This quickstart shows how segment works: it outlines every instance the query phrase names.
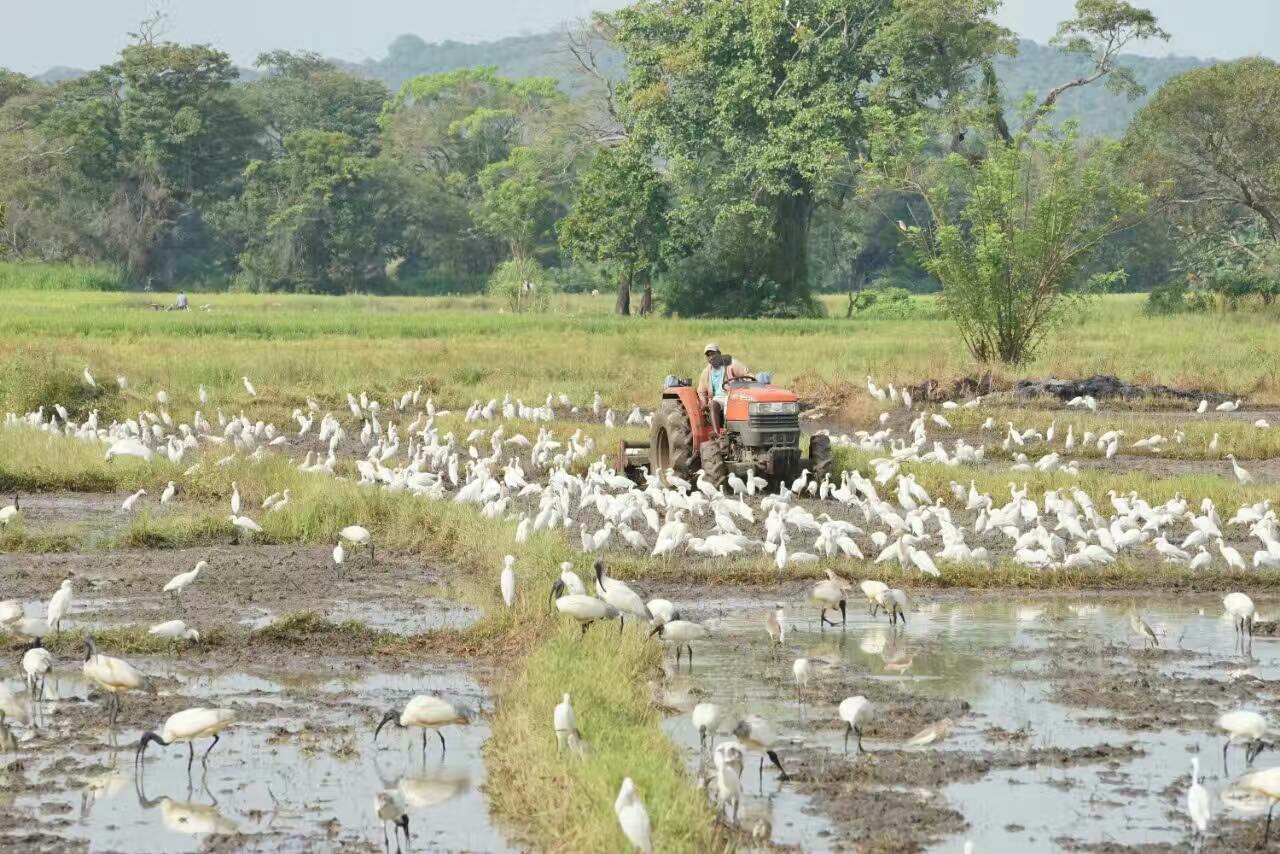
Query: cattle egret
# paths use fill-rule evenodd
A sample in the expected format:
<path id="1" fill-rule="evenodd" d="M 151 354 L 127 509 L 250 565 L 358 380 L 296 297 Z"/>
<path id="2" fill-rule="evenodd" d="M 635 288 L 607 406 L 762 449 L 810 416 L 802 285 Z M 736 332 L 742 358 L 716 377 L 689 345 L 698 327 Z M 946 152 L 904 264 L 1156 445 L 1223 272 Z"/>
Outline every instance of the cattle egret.
<path id="1" fill-rule="evenodd" d="M 133 508 L 140 499 L 148 493 L 145 489 L 139 489 L 124 500 L 121 505 L 121 512 L 127 513 L 132 511 Z"/>
<path id="2" fill-rule="evenodd" d="M 635 848 L 645 854 L 652 854 L 652 847 L 649 816 L 635 788 L 631 778 L 627 777 L 623 781 L 614 806 L 616 816 L 623 832 Z"/>
<path id="3" fill-rule="evenodd" d="M 550 599 L 554 600 L 566 594 L 586 596 L 587 592 L 581 580 L 576 573 L 572 571 L 572 562 L 565 561 L 560 565 L 561 573 L 553 584 L 550 593 Z"/>
<path id="4" fill-rule="evenodd" d="M 143 761 L 146 748 L 152 741 L 166 747 L 176 742 L 187 742 L 189 749 L 188 772 L 190 772 L 194 757 L 194 741 L 212 737 L 212 741 L 202 757 L 202 764 L 207 764 L 207 758 L 220 739 L 220 733 L 235 721 L 236 714 L 232 709 L 195 707 L 175 713 L 168 718 L 159 732 L 151 731 L 144 733 L 140 738 L 135 756 L 135 764 L 140 765 Z"/>
<path id="5" fill-rule="evenodd" d="M 952 719 L 946 718 L 926 727 L 906 742 L 906 746 L 925 746 L 941 740 L 948 734 L 953 724 Z"/>
<path id="6" fill-rule="evenodd" d="M 777 645 L 782 645 L 785 640 L 785 610 L 782 603 L 775 604 L 775 609 L 766 616 L 766 630 L 770 637 L 772 642 Z"/>
<path id="7" fill-rule="evenodd" d="M 1154 631 L 1146 621 L 1134 610 L 1129 613 L 1130 625 L 1133 632 L 1143 639 L 1144 649 L 1149 642 L 1152 647 L 1159 647 L 1159 641 Z"/>
<path id="8" fill-rule="evenodd" d="M 121 708 L 120 695 L 131 690 L 138 690 L 147 685 L 143 675 L 127 662 L 121 659 L 97 653 L 93 637 L 89 636 L 85 640 L 85 657 L 82 670 L 85 677 L 110 695 L 110 723 L 113 727 Z"/>
<path id="9" fill-rule="evenodd" d="M 780 772 L 780 779 L 785 781 L 790 779 L 786 773 L 774 748 L 777 737 L 772 725 L 762 717 L 754 715 L 738 721 L 732 733 L 744 747 L 762 750 L 759 773 L 762 782 L 764 756 L 767 756 Z"/>
<path id="10" fill-rule="evenodd" d="M 556 736 L 559 750 L 563 749 L 568 739 L 570 732 L 576 729 L 576 718 L 571 702 L 570 694 L 566 692 L 561 703 L 557 704 L 553 711 L 553 726 Z"/>
<path id="11" fill-rule="evenodd" d="M 149 462 L 153 459 L 153 451 L 135 439 L 127 438 L 115 441 L 108 449 L 103 460 L 109 462 L 116 457 L 123 456 L 131 456 Z"/>
<path id="12" fill-rule="evenodd" d="M 160 497 L 160 504 L 168 504 L 174 497 L 176 493 L 176 485 L 175 481 L 169 480 Z"/>
<path id="13" fill-rule="evenodd" d="M 25 653 L 22 660 L 22 665 L 25 675 L 29 692 L 37 697 L 37 700 L 42 699 L 45 686 L 45 680 L 52 667 L 52 657 L 48 650 L 41 647 L 35 647 Z M 40 683 L 38 695 L 35 687 L 37 679 Z"/>
<path id="14" fill-rule="evenodd" d="M 812 675 L 813 669 L 811 662 L 808 658 L 801 657 L 794 660 L 792 669 L 794 680 L 796 685 L 797 701 L 798 704 L 802 703 L 802 689 L 807 686 Z"/>
<path id="15" fill-rule="evenodd" d="M 515 559 L 513 555 L 505 555 L 503 562 L 503 567 L 500 574 L 500 588 L 502 597 L 506 607 L 510 608 L 514 604 L 516 579 L 513 567 Z"/>
<path id="16" fill-rule="evenodd" d="M 12 504 L 0 508 L 0 525 L 6 525 L 11 521 L 17 517 L 20 511 L 19 496 L 15 494 Z"/>
<path id="17" fill-rule="evenodd" d="M 704 702 L 696 705 L 692 711 L 691 716 L 692 722 L 699 732 L 700 738 L 700 749 L 704 749 L 708 732 L 714 737 L 721 715 L 721 710 L 715 703 Z"/>
<path id="18" fill-rule="evenodd" d="M 1226 457 L 1231 463 L 1233 473 L 1237 481 L 1243 485 L 1250 484 L 1253 480 L 1253 476 L 1246 470 L 1239 465 L 1233 454 L 1227 454 Z"/>
<path id="19" fill-rule="evenodd" d="M 731 803 L 733 808 L 732 821 L 736 823 L 742 789 L 741 778 L 744 762 L 744 755 L 740 746 L 733 742 L 727 742 L 717 746 L 713 754 L 713 761 L 716 767 L 717 801 L 720 809 L 726 809 Z"/>
<path id="20" fill-rule="evenodd" d="M 256 389 L 247 376 L 242 376 L 243 385 L 247 393 L 252 397 L 256 397 L 257 395 Z"/>
<path id="21" fill-rule="evenodd" d="M 20 639 L 25 640 L 34 647 L 39 645 L 41 641 L 51 630 L 46 620 L 32 617 L 20 617 L 6 623 L 5 628 Z"/>
<path id="22" fill-rule="evenodd" d="M 255 521 L 246 516 L 229 515 L 228 520 L 235 530 L 235 539 L 237 543 L 242 532 L 247 536 L 256 533 L 261 533 L 262 529 Z"/>
<path id="23" fill-rule="evenodd" d="M 182 640 L 200 641 L 200 635 L 197 630 L 188 626 L 183 620 L 175 619 L 152 626 L 149 630 L 149 634 L 162 638 L 175 641 Z"/>
<path id="24" fill-rule="evenodd" d="M 91 388 L 96 388 L 97 384 L 87 365 L 83 371 L 82 376 L 84 383 Z"/>
<path id="25" fill-rule="evenodd" d="M 194 583 L 202 570 L 206 569 L 208 565 L 206 561 L 200 560 L 192 570 L 176 575 L 164 586 L 163 591 L 173 593 L 180 603 L 181 593 Z"/>
<path id="26" fill-rule="evenodd" d="M 422 749 L 425 755 L 428 730 L 436 730 L 442 746 L 442 756 L 446 749 L 444 736 L 440 728 L 450 725 L 468 726 L 475 714 L 468 707 L 433 695 L 417 695 L 410 700 L 402 712 L 391 710 L 386 713 L 375 730 L 374 737 L 375 741 L 382 728 L 388 723 L 392 723 L 401 728 L 420 728 L 422 732 Z"/>
<path id="27" fill-rule="evenodd" d="M 865 751 L 862 745 L 862 728 L 870 720 L 873 710 L 871 703 L 862 695 L 845 698 L 838 706 L 838 717 L 847 724 L 844 739 L 844 750 L 847 754 L 847 746 L 850 733 L 857 734 L 857 752 L 861 753 Z"/>
<path id="28" fill-rule="evenodd" d="M 233 490 L 230 500 L 231 511 L 233 515 L 240 515 L 242 504 L 242 500 L 237 483 L 234 481 L 232 482 Z"/>
<path id="29" fill-rule="evenodd" d="M 72 585 L 70 579 L 65 579 L 50 600 L 47 615 L 47 625 L 60 634 L 60 623 L 70 610 L 72 592 Z"/>

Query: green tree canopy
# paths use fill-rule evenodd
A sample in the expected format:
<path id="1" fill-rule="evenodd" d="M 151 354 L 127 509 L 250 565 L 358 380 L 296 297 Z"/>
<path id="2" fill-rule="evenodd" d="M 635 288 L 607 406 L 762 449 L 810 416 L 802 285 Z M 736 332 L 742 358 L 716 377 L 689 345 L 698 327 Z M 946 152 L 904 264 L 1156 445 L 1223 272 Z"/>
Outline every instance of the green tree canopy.
<path id="1" fill-rule="evenodd" d="M 666 214 L 669 204 L 667 188 L 651 163 L 649 153 L 640 145 L 630 143 L 614 148 L 602 148 L 581 176 L 573 208 L 559 225 L 560 242 L 576 257 L 605 265 L 619 279 L 615 310 L 620 314 L 629 314 L 631 290 L 638 276 L 648 284 L 660 261 L 662 243 L 666 234 Z M 652 290 L 647 285 L 642 314 L 652 310 Z"/>
<path id="2" fill-rule="evenodd" d="M 708 310 L 758 313 L 761 295 L 777 310 L 808 306 L 807 248 L 812 214 L 833 182 L 852 180 L 854 161 L 865 145 L 868 129 L 865 110 L 874 100 L 891 110 L 908 112 L 945 99 L 966 81 L 975 64 L 1007 44 L 1007 34 L 989 20 L 997 0 L 795 0 L 782 4 L 768 0 L 644 0 L 615 13 L 616 39 L 626 54 L 628 78 L 619 91 L 623 124 L 652 143 L 679 188 L 674 237 L 678 255 L 704 254 L 699 275 L 707 277 Z"/>
<path id="3" fill-rule="evenodd" d="M 305 128 L 343 133 L 355 140 L 361 151 L 367 154 L 376 153 L 380 132 L 378 120 L 389 94 L 383 82 L 358 77 L 341 70 L 315 53 L 305 52 L 273 51 L 259 56 L 255 65 L 266 72 L 265 77 L 245 85 L 246 104 L 278 147 L 286 137 Z"/>

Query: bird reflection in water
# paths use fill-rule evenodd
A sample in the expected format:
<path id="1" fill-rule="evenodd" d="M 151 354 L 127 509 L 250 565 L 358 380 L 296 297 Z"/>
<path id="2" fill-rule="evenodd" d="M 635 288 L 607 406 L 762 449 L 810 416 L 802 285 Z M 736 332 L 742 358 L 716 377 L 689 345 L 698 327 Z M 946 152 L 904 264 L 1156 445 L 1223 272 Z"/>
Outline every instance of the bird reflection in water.
<path id="1" fill-rule="evenodd" d="M 238 829 L 236 824 L 222 815 L 217 807 L 217 801 L 208 788 L 206 775 L 202 775 L 201 782 L 202 792 L 211 800 L 209 804 L 199 803 L 192 800 L 193 786 L 188 784 L 187 800 L 179 801 L 165 795 L 152 799 L 146 798 L 143 776 L 140 772 L 134 780 L 139 805 L 147 811 L 159 807 L 162 822 L 167 829 L 175 832 L 195 835 L 236 833 Z"/>

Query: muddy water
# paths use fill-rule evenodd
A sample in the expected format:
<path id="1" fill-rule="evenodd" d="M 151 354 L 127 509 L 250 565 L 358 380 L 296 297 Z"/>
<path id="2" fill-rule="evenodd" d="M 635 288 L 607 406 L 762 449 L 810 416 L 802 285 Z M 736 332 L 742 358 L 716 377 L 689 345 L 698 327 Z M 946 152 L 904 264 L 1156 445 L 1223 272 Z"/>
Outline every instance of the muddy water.
<path id="1" fill-rule="evenodd" d="M 424 754 L 419 732 L 387 727 L 374 745 L 373 728 L 385 710 L 399 707 L 416 692 L 436 692 L 478 708 L 485 704 L 482 691 L 468 673 L 431 670 L 370 671 L 358 662 L 334 662 L 332 668 L 227 670 L 211 667 L 173 670 L 173 663 L 141 658 L 136 663 L 145 672 L 170 674 L 155 701 L 125 698 L 137 719 L 140 702 L 156 708 L 154 728 L 168 712 L 201 702 L 233 707 L 239 716 L 202 767 L 200 755 L 208 742 L 198 744 L 194 768 L 189 775 L 185 746 L 149 747 L 141 774 L 135 773 L 135 747 L 142 728 L 123 724 L 109 732 L 97 698 L 87 703 L 88 687 L 75 670 L 65 666 L 51 678 L 34 727 L 20 731 L 16 759 L 3 773 L 6 796 L 0 802 L 0 846 L 22 844 L 25 850 L 62 850 L 71 842 L 96 850 L 159 851 L 230 850 L 382 850 L 382 833 L 372 805 L 376 792 L 396 788 L 408 806 L 414 850 L 506 850 L 507 844 L 488 816 L 481 747 L 489 732 L 482 718 L 471 726 L 445 729 L 446 753 L 433 733 Z"/>
<path id="2" fill-rule="evenodd" d="M 1002 594 L 945 597 L 913 604 L 906 627 L 896 632 L 851 600 L 848 627 L 818 631 L 817 614 L 798 591 L 780 596 L 788 611 L 789 632 L 784 649 L 774 652 L 764 631 L 764 600 L 700 601 L 686 616 L 707 621 L 716 632 L 713 640 L 696 645 L 693 672 L 667 655 L 666 702 L 683 712 L 707 698 L 727 709 L 721 739 L 744 713 L 762 714 L 776 725 L 783 739 L 778 752 L 796 782 L 782 783 L 767 762 L 761 783 L 757 753 L 748 754 L 741 822 L 748 829 L 768 818 L 774 842 L 820 851 L 884 844 L 902 850 L 958 851 L 968 839 L 981 851 L 1047 851 L 1080 846 L 1180 845 L 1190 837 L 1184 808 L 1191 756 L 1198 756 L 1222 826 L 1246 817 L 1215 800 L 1243 770 L 1243 754 L 1232 749 L 1227 775 L 1213 722 L 1219 712 L 1244 706 L 1266 713 L 1277 697 L 1270 683 L 1280 677 L 1280 642 L 1257 637 L 1248 656 L 1236 650 L 1233 627 L 1216 596 L 1115 597 Z M 874 701 L 878 716 L 867 728 L 864 755 L 842 753 L 843 726 L 834 711 L 841 698 L 862 693 Z M 906 748 L 907 738 L 945 715 L 955 722 L 949 736 L 929 748 Z M 690 766 L 699 769 L 698 736 L 685 713 L 665 724 L 671 735 L 688 749 Z M 1127 617 L 1133 602 L 1160 637 L 1161 649 L 1144 650 Z M 798 703 L 791 662 L 802 655 L 814 661 L 814 679 Z M 1265 752 L 1257 767 L 1280 763 Z M 863 796 L 870 809 L 853 809 Z"/>

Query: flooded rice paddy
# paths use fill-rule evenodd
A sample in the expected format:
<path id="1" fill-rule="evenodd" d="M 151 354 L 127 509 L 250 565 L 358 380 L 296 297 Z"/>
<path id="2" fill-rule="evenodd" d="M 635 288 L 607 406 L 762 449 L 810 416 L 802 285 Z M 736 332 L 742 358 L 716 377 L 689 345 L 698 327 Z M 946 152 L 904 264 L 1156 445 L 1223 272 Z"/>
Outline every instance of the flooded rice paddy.
<path id="1" fill-rule="evenodd" d="M 1215 817 L 1206 851 L 1261 844 L 1260 803 L 1229 810 L 1217 799 L 1245 769 L 1243 751 L 1231 749 L 1225 773 L 1215 719 L 1221 711 L 1244 707 L 1266 713 L 1276 700 L 1275 679 L 1280 676 L 1280 643 L 1259 636 L 1242 656 L 1218 596 L 1078 596 L 1014 593 L 941 595 L 915 603 L 905 628 L 895 630 L 851 600 L 848 627 L 819 631 L 816 609 L 803 604 L 802 591 L 774 591 L 787 608 L 789 630 L 783 648 L 770 646 L 760 598 L 704 601 L 689 616 L 716 627 L 712 641 L 697 644 L 691 673 L 686 659 L 677 674 L 670 652 L 660 699 L 677 711 L 665 728 L 688 752 L 690 769 L 709 775 L 710 753 L 699 756 L 697 733 L 686 712 L 697 702 L 712 701 L 724 708 L 720 740 L 747 710 L 773 721 L 782 737 L 779 755 L 793 782 L 783 783 L 767 761 L 761 777 L 758 753 L 748 752 L 740 819 L 743 829 L 769 833 L 774 843 L 812 850 L 959 850 L 970 840 L 982 852 L 1188 848 L 1191 836 L 1184 806 L 1192 756 L 1199 756 L 1206 786 L 1215 797 Z M 858 693 L 871 699 L 877 712 L 864 734 L 865 754 L 843 753 L 844 724 L 835 716 L 839 700 Z M 1145 649 L 1130 627 L 1128 611 L 1135 602 L 1160 637 L 1160 649 Z M 946 717 L 954 722 L 948 735 L 926 748 L 903 746 L 916 732 Z M 798 700 L 791 663 L 800 656 L 812 660 L 815 675 Z M 1260 769 L 1280 760 L 1265 751 L 1255 764 Z"/>

